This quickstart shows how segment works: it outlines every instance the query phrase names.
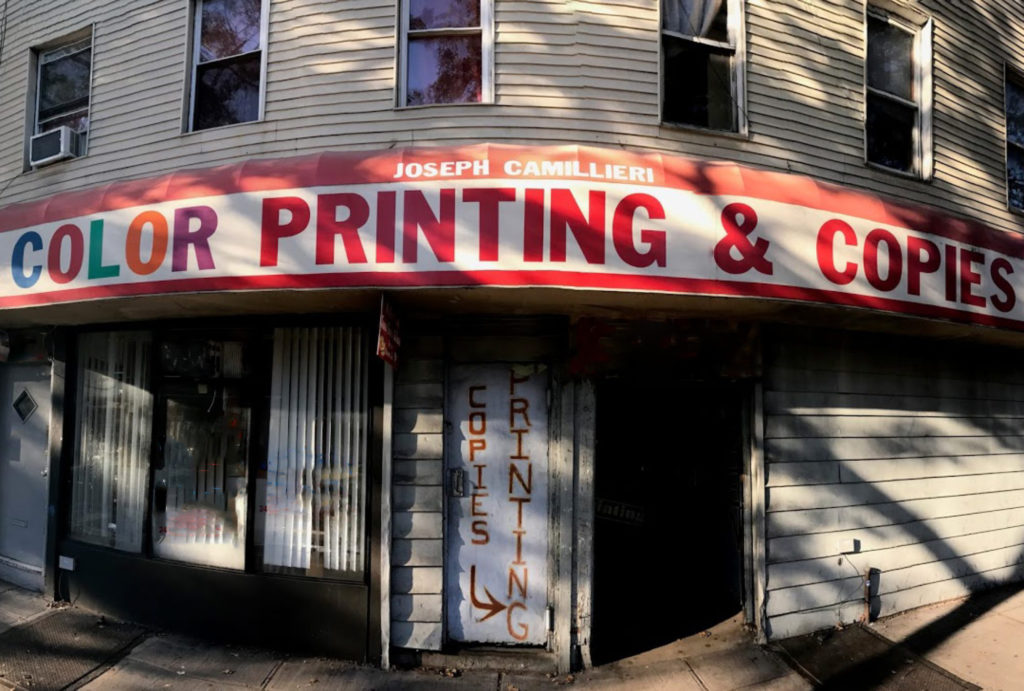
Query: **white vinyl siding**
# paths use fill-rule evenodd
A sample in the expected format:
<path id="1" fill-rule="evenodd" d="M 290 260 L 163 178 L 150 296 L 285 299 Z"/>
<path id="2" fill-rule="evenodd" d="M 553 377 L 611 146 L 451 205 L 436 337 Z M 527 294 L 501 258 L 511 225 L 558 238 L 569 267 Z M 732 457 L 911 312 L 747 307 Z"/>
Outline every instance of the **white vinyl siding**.
<path id="1" fill-rule="evenodd" d="M 404 337 L 393 402 L 392 480 L 391 644 L 396 647 L 439 651 L 442 645 L 443 523 L 443 391 L 444 371 L 440 336 Z"/>
<path id="2" fill-rule="evenodd" d="M 1004 65 L 1024 71 L 1024 5 L 1006 0 L 951 3 L 934 0 L 909 3 L 934 20 L 934 175 L 930 184 L 866 167 L 863 158 L 864 0 L 754 2 L 745 5 L 747 139 L 670 128 L 659 125 L 659 2 L 518 0 L 495 3 L 494 105 L 453 105 L 442 109 L 395 109 L 397 4 L 391 0 L 293 0 L 269 4 L 265 120 L 247 125 L 182 134 L 183 98 L 187 90 L 188 3 L 182 2 L 131 4 L 102 0 L 68 5 L 52 0 L 10 5 L 0 84 L 0 162 L 1 205 L 117 180 L 242 160 L 324 151 L 491 142 L 542 144 L 570 143 L 660 151 L 715 160 L 728 159 L 922 203 L 1010 230 L 1024 230 L 1020 216 L 1006 208 L 1005 161 Z M 26 90 L 29 50 L 89 25 L 95 26 L 89 156 L 23 175 Z"/>
<path id="3" fill-rule="evenodd" d="M 771 637 L 780 638 L 858 620 L 865 612 L 862 575 L 870 569 L 880 569 L 880 616 L 967 594 L 971 590 L 1020 578 L 1019 561 L 1024 550 L 1024 379 L 1013 375 L 1013 353 L 904 339 L 814 332 L 797 340 L 783 339 L 768 347 L 765 380 L 765 453 L 767 477 L 767 614 Z"/>

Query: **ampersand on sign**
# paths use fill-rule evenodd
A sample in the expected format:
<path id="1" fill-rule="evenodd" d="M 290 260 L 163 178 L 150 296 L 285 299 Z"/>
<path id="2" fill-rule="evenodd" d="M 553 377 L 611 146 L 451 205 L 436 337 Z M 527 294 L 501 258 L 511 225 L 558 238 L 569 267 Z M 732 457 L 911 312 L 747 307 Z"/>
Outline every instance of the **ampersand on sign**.
<path id="1" fill-rule="evenodd" d="M 731 274 L 742 274 L 752 269 L 767 275 L 773 275 L 773 264 L 765 256 L 770 244 L 768 240 L 760 238 L 751 243 L 749 236 L 757 226 L 758 220 L 756 212 L 748 205 L 741 203 L 731 203 L 724 208 L 721 215 L 721 220 L 726 236 L 715 245 L 714 258 L 719 267 L 724 271 Z M 737 258 L 731 252 L 734 247 L 741 257 Z M 742 217 L 742 222 L 737 221 Z"/>

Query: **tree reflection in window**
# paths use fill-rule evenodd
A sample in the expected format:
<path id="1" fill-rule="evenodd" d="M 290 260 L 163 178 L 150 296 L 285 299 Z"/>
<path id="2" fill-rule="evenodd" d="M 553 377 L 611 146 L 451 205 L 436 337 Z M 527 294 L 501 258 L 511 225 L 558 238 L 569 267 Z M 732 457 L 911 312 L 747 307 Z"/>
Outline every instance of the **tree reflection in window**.
<path id="1" fill-rule="evenodd" d="M 481 48 L 479 36 L 450 36 L 410 40 L 408 45 L 409 55 L 408 105 L 439 103 L 475 102 L 481 100 Z"/>
<path id="2" fill-rule="evenodd" d="M 405 105 L 476 102 L 482 101 L 483 91 L 483 44 L 480 0 L 408 0 L 408 29 L 406 37 L 406 90 Z"/>
<path id="3" fill-rule="evenodd" d="M 202 0 L 197 12 L 197 20 L 200 24 L 197 38 L 192 129 L 198 130 L 259 119 L 259 105 L 262 70 L 261 16 L 262 0 Z"/>

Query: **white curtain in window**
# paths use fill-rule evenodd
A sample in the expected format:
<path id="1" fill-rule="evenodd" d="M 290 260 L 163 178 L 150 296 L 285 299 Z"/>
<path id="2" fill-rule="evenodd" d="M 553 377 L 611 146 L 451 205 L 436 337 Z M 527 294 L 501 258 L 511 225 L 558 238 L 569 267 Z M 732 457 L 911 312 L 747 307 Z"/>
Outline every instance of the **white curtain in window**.
<path id="1" fill-rule="evenodd" d="M 667 30 L 690 36 L 706 36 L 724 0 L 663 0 L 663 28 Z"/>
<path id="2" fill-rule="evenodd" d="M 333 571 L 360 571 L 364 567 L 367 437 L 367 366 L 361 329 L 348 327 L 275 329 L 267 476 L 267 490 L 264 565 L 305 569 L 321 567 Z"/>
<path id="3" fill-rule="evenodd" d="M 150 337 L 148 333 L 123 332 L 84 334 L 79 341 L 76 450 L 72 467 L 72 498 L 70 532 L 73 538 L 135 552 L 141 551 L 152 421 L 153 397 L 148 388 L 150 361 Z"/>

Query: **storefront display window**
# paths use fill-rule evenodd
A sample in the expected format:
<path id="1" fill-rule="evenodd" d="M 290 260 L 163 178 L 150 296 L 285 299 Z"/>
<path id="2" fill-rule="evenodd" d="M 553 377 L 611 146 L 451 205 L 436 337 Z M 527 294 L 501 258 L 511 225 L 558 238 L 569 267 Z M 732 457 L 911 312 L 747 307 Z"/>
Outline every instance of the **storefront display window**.
<path id="1" fill-rule="evenodd" d="M 323 578 L 362 580 L 366 566 L 369 425 L 367 337 L 359 327 L 257 329 L 185 329 L 85 334 L 79 340 L 79 369 L 75 433 L 77 450 L 71 466 L 73 489 L 69 536 L 79 540 L 187 564 Z"/>
<path id="2" fill-rule="evenodd" d="M 262 566 L 265 571 L 315 576 L 331 576 L 362 572 L 365 566 L 367 430 L 367 365 L 362 331 L 357 328 L 276 329 L 275 333 L 267 465 L 257 489 L 261 497 L 261 521 L 257 522 L 256 544 L 262 548 Z"/>
<path id="3" fill-rule="evenodd" d="M 149 332 L 87 333 L 79 338 L 79 364 L 75 450 L 72 466 L 72 492 L 69 534 L 83 541 L 133 552 L 141 551 L 153 412 L 153 395 L 149 387 L 151 340 Z"/>
<path id="4" fill-rule="evenodd" d="M 245 568 L 248 468 L 251 406 L 239 381 L 246 373 L 244 343 L 237 341 L 176 341 L 161 344 L 162 386 L 165 424 L 162 447 L 154 472 L 153 521 L 153 551 L 155 556 L 192 563 L 238 569 Z"/>

